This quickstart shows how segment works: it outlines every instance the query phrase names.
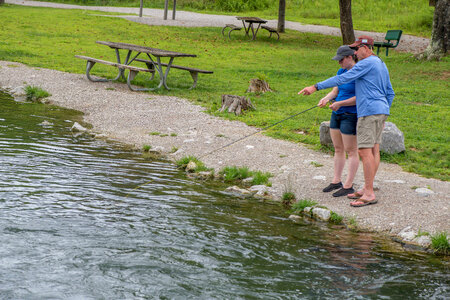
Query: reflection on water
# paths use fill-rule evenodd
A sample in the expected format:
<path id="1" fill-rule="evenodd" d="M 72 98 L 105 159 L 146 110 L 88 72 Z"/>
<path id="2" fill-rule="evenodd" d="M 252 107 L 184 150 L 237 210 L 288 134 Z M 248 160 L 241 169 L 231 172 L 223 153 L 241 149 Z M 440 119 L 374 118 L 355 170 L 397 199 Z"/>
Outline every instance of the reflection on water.
<path id="1" fill-rule="evenodd" d="M 449 265 L 429 255 L 396 254 L 383 249 L 396 246 L 367 234 L 359 234 L 306 221 L 294 225 L 279 206 L 252 199 L 242 200 L 223 194 L 217 184 L 190 181 L 170 163 L 145 160 L 140 154 L 125 150 L 118 145 L 96 140 L 84 135 L 76 137 L 70 133 L 70 123 L 64 120 L 77 118 L 74 112 L 44 105 L 18 103 L 3 95 L 1 99 L 0 126 L 0 295 L 1 299 L 207 299 L 288 299 L 315 298 L 449 298 Z M 150 182 L 138 189 L 134 188 L 146 182 Z"/>

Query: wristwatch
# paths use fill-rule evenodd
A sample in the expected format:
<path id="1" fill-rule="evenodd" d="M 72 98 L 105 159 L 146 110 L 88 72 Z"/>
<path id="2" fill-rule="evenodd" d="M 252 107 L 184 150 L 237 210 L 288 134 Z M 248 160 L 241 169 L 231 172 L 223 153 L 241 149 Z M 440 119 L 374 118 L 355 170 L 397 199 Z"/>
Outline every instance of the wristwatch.
<path id="1" fill-rule="evenodd" d="M 315 87 L 318 92 L 319 90 L 318 85 L 316 84 L 314 84 L 314 88 Z"/>

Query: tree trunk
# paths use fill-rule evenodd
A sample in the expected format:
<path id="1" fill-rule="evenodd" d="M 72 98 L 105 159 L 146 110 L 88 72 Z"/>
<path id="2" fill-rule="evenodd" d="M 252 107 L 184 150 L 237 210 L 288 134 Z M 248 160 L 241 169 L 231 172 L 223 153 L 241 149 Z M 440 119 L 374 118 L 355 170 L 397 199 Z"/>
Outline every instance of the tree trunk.
<path id="1" fill-rule="evenodd" d="M 285 16 L 286 0 L 279 0 L 279 7 L 278 22 L 278 26 L 277 31 L 281 33 L 284 33 L 285 31 Z"/>
<path id="2" fill-rule="evenodd" d="M 429 60 L 435 59 L 439 59 L 443 56 L 447 54 L 450 49 L 449 39 L 450 23 L 450 0 L 436 0 L 435 5 L 435 9 L 433 21 L 433 25 L 430 44 L 424 52 L 418 58 L 425 58 Z"/>
<path id="3" fill-rule="evenodd" d="M 0 5 L 4 4 L 6 2 L 4 0 L 0 0 Z"/>
<path id="4" fill-rule="evenodd" d="M 143 13 L 143 0 L 140 0 L 140 4 L 139 17 L 142 17 Z"/>
<path id="5" fill-rule="evenodd" d="M 340 26 L 343 40 L 343 44 L 348 45 L 348 44 L 352 44 L 355 40 L 355 38 L 353 26 L 351 8 L 351 0 L 339 0 L 340 12 Z"/>

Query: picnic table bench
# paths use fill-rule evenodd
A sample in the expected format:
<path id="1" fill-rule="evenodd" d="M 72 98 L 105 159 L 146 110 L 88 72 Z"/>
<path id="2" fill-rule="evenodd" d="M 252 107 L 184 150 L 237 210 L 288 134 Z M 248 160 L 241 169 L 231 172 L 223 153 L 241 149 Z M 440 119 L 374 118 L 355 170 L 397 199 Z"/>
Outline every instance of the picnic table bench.
<path id="1" fill-rule="evenodd" d="M 277 36 L 277 40 L 279 40 L 280 36 L 277 29 L 273 28 L 268 26 L 262 25 L 261 28 L 266 30 L 270 33 L 269 38 L 271 38 L 272 34 L 272 33 L 276 33 L 278 37 Z"/>
<path id="2" fill-rule="evenodd" d="M 131 44 L 102 41 L 98 41 L 95 43 L 108 46 L 116 51 L 117 63 L 79 55 L 74 56 L 87 61 L 86 70 L 87 78 L 92 81 L 106 81 L 117 80 L 122 77 L 125 78 L 124 73 L 125 69 L 129 70 L 127 81 L 128 87 L 134 91 L 145 91 L 158 89 L 163 85 L 168 91 L 167 81 L 167 77 L 173 61 L 177 57 L 196 57 L 196 54 L 189 54 L 142 46 Z M 152 73 L 151 81 L 154 77 L 154 74 L 157 72 L 160 78 L 159 85 L 155 88 L 134 88 L 131 84 L 131 82 L 139 72 L 147 72 Z M 120 70 L 115 79 L 95 79 L 90 76 L 90 72 L 95 63 L 99 63 L 116 67 Z M 195 88 L 197 81 L 197 75 L 199 72 L 206 73 L 214 73 L 211 71 L 207 71 L 188 67 L 176 66 L 179 69 L 183 68 L 191 72 L 191 75 L 194 80 L 194 84 L 191 88 Z M 130 65 L 132 62 L 137 61 L 139 55 L 146 54 L 148 58 L 146 68 L 142 68 Z M 121 62 L 119 50 L 128 50 L 124 63 Z M 162 63 L 160 58 L 169 58 L 169 63 Z M 132 52 L 135 52 L 134 56 L 132 58 Z M 163 72 L 163 66 L 166 68 Z"/>
<path id="3" fill-rule="evenodd" d="M 168 68 L 184 70 L 189 71 L 191 76 L 193 80 L 193 85 L 188 89 L 192 89 L 196 87 L 198 77 L 198 73 L 211 74 L 214 72 L 212 71 L 202 70 L 200 69 L 182 66 L 177 65 L 173 65 L 173 63 L 170 67 L 168 64 L 162 63 L 160 64 Z M 145 63 L 149 71 L 153 71 L 154 73 L 154 66 L 152 61 L 144 59 L 136 59 L 136 61 Z"/>

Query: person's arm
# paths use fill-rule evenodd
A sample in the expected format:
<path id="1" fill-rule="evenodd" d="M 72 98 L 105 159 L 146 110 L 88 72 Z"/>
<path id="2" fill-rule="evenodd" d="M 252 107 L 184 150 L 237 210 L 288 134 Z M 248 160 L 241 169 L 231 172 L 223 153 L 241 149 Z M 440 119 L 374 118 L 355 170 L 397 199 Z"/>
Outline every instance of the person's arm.
<path id="1" fill-rule="evenodd" d="M 389 105 L 389 107 L 391 107 L 393 100 L 395 96 L 395 94 L 391 84 L 390 79 L 388 82 L 387 93 L 386 97 Z"/>
<path id="2" fill-rule="evenodd" d="M 318 106 L 320 107 L 324 107 L 329 101 L 336 98 L 338 94 L 339 91 L 337 87 L 334 87 L 329 93 L 318 102 Z"/>
<path id="3" fill-rule="evenodd" d="M 363 76 L 372 70 L 373 64 L 369 59 L 364 59 L 355 64 L 353 68 L 346 72 L 340 75 L 337 75 L 326 80 L 318 83 L 315 85 L 318 90 L 326 89 L 332 87 L 348 83 L 357 79 Z"/>
<path id="4" fill-rule="evenodd" d="M 345 106 L 352 106 L 356 105 L 356 96 L 354 96 L 345 100 L 340 101 L 332 103 L 332 104 L 328 107 L 334 111 L 337 111 L 340 107 Z"/>
<path id="5" fill-rule="evenodd" d="M 317 85 L 313 85 L 313 86 L 306 87 L 302 89 L 302 90 L 298 92 L 299 96 L 301 94 L 306 95 L 310 95 L 317 91 L 318 90 Z"/>

